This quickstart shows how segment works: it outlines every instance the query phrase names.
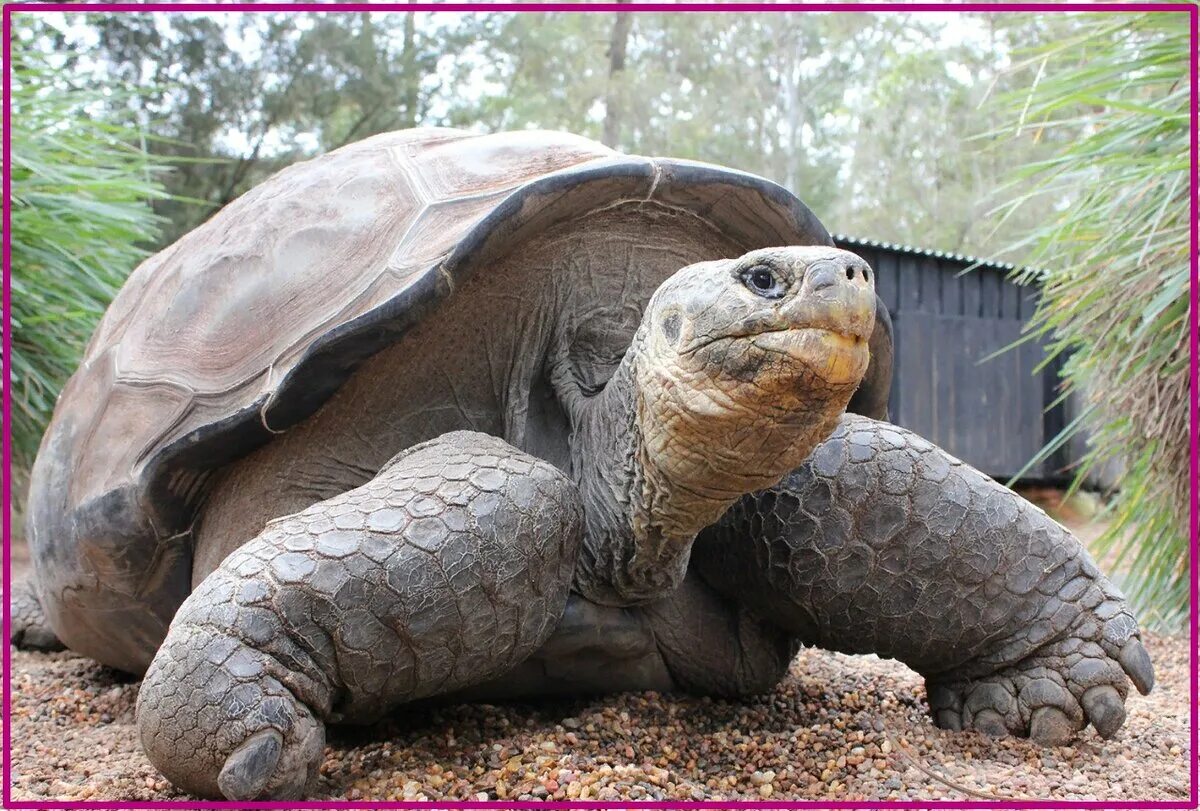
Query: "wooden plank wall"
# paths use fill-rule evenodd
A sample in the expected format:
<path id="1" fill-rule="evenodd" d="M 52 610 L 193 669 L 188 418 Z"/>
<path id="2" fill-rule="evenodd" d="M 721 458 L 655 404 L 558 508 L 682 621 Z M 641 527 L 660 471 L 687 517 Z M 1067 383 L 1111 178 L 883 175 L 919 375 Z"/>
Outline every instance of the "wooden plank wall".
<path id="1" fill-rule="evenodd" d="M 846 245 L 867 260 L 877 271 L 877 288 L 892 316 L 896 339 L 896 363 L 890 407 L 892 421 L 925 436 L 958 457 L 1002 481 L 1017 473 L 1062 426 L 1062 408 L 1045 410 L 1053 399 L 1058 370 L 1053 366 L 1034 372 L 1044 355 L 1041 345 L 1031 342 L 987 360 L 988 356 L 1016 341 L 1034 308 L 1033 291 L 1010 282 L 1002 269 L 984 266 L 963 274 L 969 263 L 955 258 L 927 256 L 910 250 Z M 1026 473 L 1027 480 L 1062 480 L 1066 461 L 1062 452 Z"/>

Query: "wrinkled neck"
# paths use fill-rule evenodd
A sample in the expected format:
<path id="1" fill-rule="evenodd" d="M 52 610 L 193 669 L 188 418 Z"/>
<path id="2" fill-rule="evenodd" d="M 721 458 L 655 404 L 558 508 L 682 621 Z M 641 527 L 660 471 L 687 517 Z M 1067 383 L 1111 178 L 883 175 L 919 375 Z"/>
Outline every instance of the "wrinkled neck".
<path id="1" fill-rule="evenodd" d="M 682 389 L 683 383 L 671 377 L 674 371 L 653 365 L 642 351 L 645 333 L 641 330 L 604 390 L 585 401 L 575 415 L 571 464 L 585 504 L 585 541 L 576 576 L 576 588 L 591 600 L 612 605 L 631 605 L 666 596 L 683 581 L 696 534 L 717 520 L 744 494 L 771 487 L 796 467 L 834 430 L 853 389 L 816 391 L 787 404 L 770 398 L 750 403 L 713 399 L 706 402 L 703 389 Z"/>
<path id="2" fill-rule="evenodd" d="M 592 601 L 612 605 L 630 605 L 649 601 L 672 591 L 682 580 L 690 555 L 691 544 L 700 528 L 664 533 L 654 513 L 654 504 L 662 501 L 652 476 L 646 477 L 646 448 L 637 416 L 638 402 L 635 370 L 636 352 L 631 348 L 603 390 L 584 403 L 572 439 L 573 470 L 585 505 L 585 540 L 576 573 L 576 588 Z"/>

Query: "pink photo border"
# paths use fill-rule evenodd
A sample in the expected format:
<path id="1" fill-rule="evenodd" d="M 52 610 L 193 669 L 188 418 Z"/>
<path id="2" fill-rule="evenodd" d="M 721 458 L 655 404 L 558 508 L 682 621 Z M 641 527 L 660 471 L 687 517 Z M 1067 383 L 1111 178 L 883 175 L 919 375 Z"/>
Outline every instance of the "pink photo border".
<path id="1" fill-rule="evenodd" d="M 587 801 L 530 803 L 508 802 L 353 802 L 349 801 L 271 802 L 171 801 L 152 802 L 64 801 L 14 801 L 11 796 L 11 738 L 10 719 L 11 651 L 7 642 L 3 650 L 3 807 L 15 809 L 195 809 L 456 808 L 731 808 L 880 809 L 885 808 L 1038 809 L 1128 808 L 1195 809 L 1200 801 L 1200 762 L 1198 758 L 1198 687 L 1200 628 L 1198 579 L 1200 550 L 1197 484 L 1200 479 L 1197 424 L 1200 376 L 1196 337 L 1200 334 L 1200 216 L 1198 160 L 1198 102 L 1200 86 L 1200 6 L 1193 2 L 1108 3 L 968 2 L 661 3 L 490 3 L 480 2 L 446 3 L 179 2 L 122 3 L 115 2 L 45 3 L 17 2 L 2 8 L 3 46 L 3 301 L 2 313 L 3 335 L 3 594 L 11 594 L 11 434 L 11 126 L 11 43 L 13 14 L 47 12 L 245 12 L 268 11 L 321 12 L 402 11 L 562 11 L 587 12 L 635 11 L 718 12 L 966 12 L 1170 12 L 1190 16 L 1191 155 L 1190 412 L 1189 428 L 1191 489 L 1190 494 L 1191 585 L 1190 590 L 1190 730 L 1191 762 L 1189 799 L 1177 801 L 909 801 L 883 802 L 831 801 L 613 802 Z M 9 599 L 3 600 L 3 639 L 8 640 L 11 621 Z"/>

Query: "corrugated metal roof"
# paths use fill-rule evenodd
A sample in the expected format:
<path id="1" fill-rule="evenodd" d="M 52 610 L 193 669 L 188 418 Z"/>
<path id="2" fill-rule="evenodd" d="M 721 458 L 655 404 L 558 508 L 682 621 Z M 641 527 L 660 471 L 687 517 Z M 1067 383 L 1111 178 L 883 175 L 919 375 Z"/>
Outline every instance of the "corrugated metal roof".
<path id="1" fill-rule="evenodd" d="M 992 269 L 1008 273 L 1018 269 L 1015 264 L 998 262 L 967 255 L 951 253 L 929 249 L 865 239 L 844 234 L 833 234 L 833 239 L 837 244 L 850 247 L 882 250 L 916 256 L 954 261 L 969 266 Z"/>

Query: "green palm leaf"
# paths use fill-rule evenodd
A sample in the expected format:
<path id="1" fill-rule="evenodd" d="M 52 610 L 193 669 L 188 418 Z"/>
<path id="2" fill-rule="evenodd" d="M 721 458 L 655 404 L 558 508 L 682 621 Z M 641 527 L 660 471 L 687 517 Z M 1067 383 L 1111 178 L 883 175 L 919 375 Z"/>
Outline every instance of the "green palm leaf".
<path id="1" fill-rule="evenodd" d="M 1014 181 L 1030 189 L 1008 209 L 1047 191 L 1069 202 L 1018 246 L 1035 270 L 1023 271 L 1021 281 L 1039 281 L 1044 293 L 1029 330 L 1064 358 L 1064 385 L 1084 399 L 1087 417 L 1071 427 L 1089 431 L 1089 450 L 1078 471 L 1076 484 L 1107 463 L 1123 469 L 1111 503 L 1111 523 L 1095 551 L 1114 558 L 1117 577 L 1149 625 L 1176 626 L 1185 618 L 1188 601 L 1189 446 L 1188 437 L 1188 288 L 1190 263 L 1189 146 L 1189 30 L 1187 14 L 1162 13 L 1079 15 L 1073 35 L 1025 54 L 1024 67 L 1039 66 L 1041 79 L 1030 90 L 1000 98 L 1016 136 L 1034 136 L 1058 126 L 1076 134 L 1057 153 L 1017 171 Z"/>
<path id="2" fill-rule="evenodd" d="M 162 168 L 144 150 L 145 134 L 132 115 L 113 115 L 130 92 L 119 87 L 80 89 L 71 86 L 39 55 L 14 42 L 11 119 L 12 371 L 11 375 L 13 474 L 20 483 L 31 464 L 61 388 L 78 363 L 81 352 L 113 295 L 156 237 L 159 223 L 147 202 L 165 196 L 157 179 Z"/>

